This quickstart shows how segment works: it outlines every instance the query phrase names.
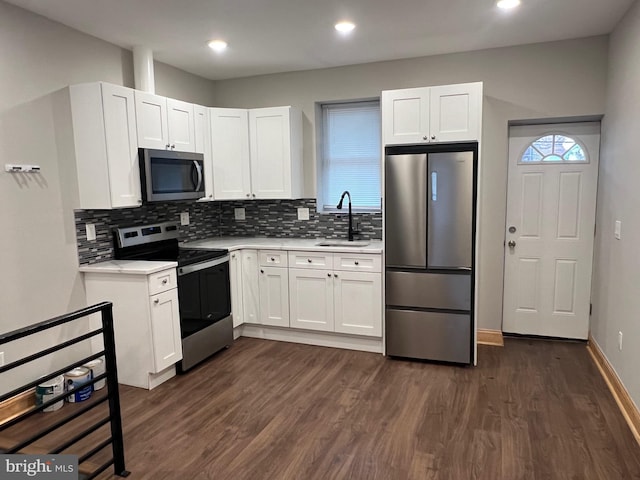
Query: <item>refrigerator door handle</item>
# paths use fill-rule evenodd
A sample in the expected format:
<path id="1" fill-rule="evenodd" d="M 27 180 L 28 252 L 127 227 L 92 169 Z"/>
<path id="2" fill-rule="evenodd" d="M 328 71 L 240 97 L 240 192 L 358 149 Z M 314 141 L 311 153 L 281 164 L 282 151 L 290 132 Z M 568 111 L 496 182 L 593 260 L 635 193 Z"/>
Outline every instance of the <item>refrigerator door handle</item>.
<path id="1" fill-rule="evenodd" d="M 437 172 L 433 171 L 431 174 L 431 179 L 432 201 L 437 201 Z"/>

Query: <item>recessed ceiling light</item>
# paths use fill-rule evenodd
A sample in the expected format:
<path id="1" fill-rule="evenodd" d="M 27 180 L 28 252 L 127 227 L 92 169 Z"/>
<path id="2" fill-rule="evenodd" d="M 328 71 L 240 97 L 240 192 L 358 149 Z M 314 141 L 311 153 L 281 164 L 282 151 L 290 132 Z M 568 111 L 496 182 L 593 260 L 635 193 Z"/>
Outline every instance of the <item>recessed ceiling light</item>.
<path id="1" fill-rule="evenodd" d="M 498 0 L 496 4 L 497 6 L 498 7 L 505 10 L 512 9 L 520 5 L 521 1 L 522 0 Z"/>
<path id="2" fill-rule="evenodd" d="M 355 24 L 351 22 L 345 21 L 343 21 L 336 24 L 335 27 L 336 30 L 341 33 L 348 33 L 352 31 L 355 27 Z"/>
<path id="3" fill-rule="evenodd" d="M 221 52 L 225 50 L 227 47 L 227 42 L 226 42 L 222 40 L 213 40 L 208 43 L 208 46 L 213 50 L 217 52 Z"/>

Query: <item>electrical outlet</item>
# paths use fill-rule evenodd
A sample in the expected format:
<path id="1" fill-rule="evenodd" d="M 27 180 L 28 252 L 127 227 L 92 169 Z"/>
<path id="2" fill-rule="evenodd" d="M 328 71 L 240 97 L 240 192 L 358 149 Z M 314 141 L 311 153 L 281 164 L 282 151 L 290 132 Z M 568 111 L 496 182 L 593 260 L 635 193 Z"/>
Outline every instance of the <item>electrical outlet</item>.
<path id="1" fill-rule="evenodd" d="M 86 233 L 86 237 L 88 241 L 95 241 L 96 239 L 96 231 L 95 224 L 85 224 Z"/>
<path id="2" fill-rule="evenodd" d="M 246 218 L 246 213 L 245 208 L 234 208 L 234 216 L 235 220 L 245 220 Z"/>
<path id="3" fill-rule="evenodd" d="M 181 212 L 180 215 L 180 221 L 182 226 L 187 226 L 190 224 L 189 213 L 190 212 Z"/>
<path id="4" fill-rule="evenodd" d="M 309 208 L 305 208 L 301 207 L 297 209 L 298 220 L 309 220 Z"/>
<path id="5" fill-rule="evenodd" d="M 618 333 L 618 347 L 621 352 L 623 349 L 623 334 L 620 330 Z"/>
<path id="6" fill-rule="evenodd" d="M 4 352 L 0 352 L 0 367 L 4 366 L 5 362 Z"/>
<path id="7" fill-rule="evenodd" d="M 621 240 L 621 221 L 617 220 L 615 222 L 614 235 L 615 239 Z"/>

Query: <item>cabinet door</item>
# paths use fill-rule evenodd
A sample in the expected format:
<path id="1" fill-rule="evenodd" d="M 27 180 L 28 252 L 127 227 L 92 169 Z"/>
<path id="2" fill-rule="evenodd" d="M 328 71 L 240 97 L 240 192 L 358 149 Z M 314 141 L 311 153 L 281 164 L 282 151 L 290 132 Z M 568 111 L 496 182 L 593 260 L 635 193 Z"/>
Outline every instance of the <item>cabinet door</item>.
<path id="1" fill-rule="evenodd" d="M 289 269 L 290 320 L 290 326 L 296 328 L 326 331 L 334 331 L 334 306 L 333 283 L 333 273 L 326 270 L 298 269 Z"/>
<path id="2" fill-rule="evenodd" d="M 194 109 L 193 104 L 173 99 L 166 99 L 167 105 L 168 128 L 170 149 L 179 151 L 190 152 L 195 152 L 196 148 Z"/>
<path id="3" fill-rule="evenodd" d="M 182 359 L 182 353 L 177 289 L 173 289 L 166 292 L 149 297 L 151 314 L 150 318 L 153 350 L 154 373 L 157 373 L 174 364 Z"/>
<path id="4" fill-rule="evenodd" d="M 231 309 L 233 320 L 233 324 L 234 328 L 244 323 L 243 302 L 243 283 L 242 270 L 241 251 L 230 253 L 230 273 L 231 295 Z"/>
<path id="5" fill-rule="evenodd" d="M 335 332 L 380 337 L 382 330 L 382 299 L 381 274 L 339 271 L 334 279 L 335 305 Z"/>
<path id="6" fill-rule="evenodd" d="M 431 141 L 438 142 L 446 142 L 479 140 L 480 135 L 482 88 L 482 83 L 463 84 L 433 87 L 431 89 L 430 117 Z"/>
<path id="7" fill-rule="evenodd" d="M 239 109 L 209 108 L 210 118 L 212 153 L 213 195 L 216 200 L 237 199 L 246 199 L 251 197 L 251 180 L 249 150 L 248 117 L 247 110 Z"/>
<path id="8" fill-rule="evenodd" d="M 429 88 L 416 88 L 386 91 L 382 91 L 381 103 L 383 134 L 383 141 L 384 145 L 429 143 L 429 105 L 430 101 Z"/>
<path id="9" fill-rule="evenodd" d="M 260 306 L 260 323 L 265 325 L 289 327 L 289 313 L 288 272 L 288 268 L 270 267 L 260 267 L 259 284 Z"/>
<path id="10" fill-rule="evenodd" d="M 249 111 L 249 123 L 251 170 L 251 181 L 253 196 L 264 199 L 274 199 L 291 198 L 292 194 L 291 181 L 291 144 L 289 107 L 276 107 L 270 108 L 253 109 Z"/>
<path id="11" fill-rule="evenodd" d="M 241 264 L 242 266 L 242 289 L 243 311 L 243 319 L 245 323 L 251 323 L 256 324 L 260 323 L 259 313 L 260 309 L 260 304 L 258 274 L 258 255 L 257 250 L 242 250 Z"/>
<path id="12" fill-rule="evenodd" d="M 195 143 L 195 152 L 204 154 L 205 197 L 210 200 L 213 200 L 213 168 L 211 156 L 211 149 L 209 108 L 194 104 Z"/>
<path id="13" fill-rule="evenodd" d="M 112 208 L 129 207 L 136 207 L 142 203 L 138 157 L 138 144 L 136 128 L 136 116 L 134 94 L 133 90 L 119 86 L 107 84 L 102 84 L 102 98 L 108 171 L 108 179 Z"/>
<path id="14" fill-rule="evenodd" d="M 166 98 L 156 95 L 136 90 L 135 95 L 138 144 L 139 148 L 164 149 L 169 148 L 167 105 Z"/>

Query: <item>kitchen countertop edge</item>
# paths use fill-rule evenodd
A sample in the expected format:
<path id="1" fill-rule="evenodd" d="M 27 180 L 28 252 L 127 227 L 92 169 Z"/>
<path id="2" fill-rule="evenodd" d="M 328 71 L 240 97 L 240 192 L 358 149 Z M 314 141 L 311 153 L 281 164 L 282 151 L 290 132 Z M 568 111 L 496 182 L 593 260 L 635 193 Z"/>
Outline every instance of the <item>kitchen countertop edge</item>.
<path id="1" fill-rule="evenodd" d="M 136 260 L 110 260 L 88 265 L 81 265 L 78 270 L 83 273 L 111 273 L 130 274 L 147 275 L 159 272 L 165 270 L 177 267 L 177 262 L 171 261 L 158 261 Z"/>
<path id="2" fill-rule="evenodd" d="M 332 246 L 321 246 L 315 245 L 319 242 L 326 241 L 326 239 L 279 238 L 267 237 L 214 237 L 207 239 L 180 243 L 180 247 L 206 250 L 209 249 L 223 248 L 230 251 L 245 249 L 291 250 L 302 251 L 336 253 L 347 253 L 380 254 L 383 252 L 383 242 L 380 240 L 370 240 L 368 246 L 354 247 Z"/>

